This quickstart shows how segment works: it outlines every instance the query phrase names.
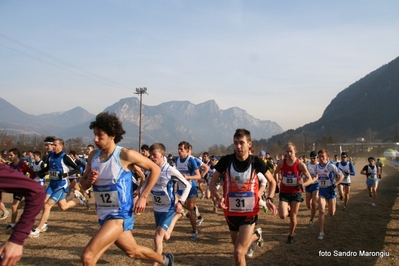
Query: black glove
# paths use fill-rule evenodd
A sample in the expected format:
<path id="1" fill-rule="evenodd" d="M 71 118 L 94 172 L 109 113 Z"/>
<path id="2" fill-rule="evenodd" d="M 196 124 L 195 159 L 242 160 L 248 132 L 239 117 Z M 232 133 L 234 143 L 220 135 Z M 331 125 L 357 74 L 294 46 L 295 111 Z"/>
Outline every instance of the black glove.
<path id="1" fill-rule="evenodd" d="M 335 190 L 336 186 L 335 184 L 331 186 L 330 187 L 330 194 L 335 194 Z"/>

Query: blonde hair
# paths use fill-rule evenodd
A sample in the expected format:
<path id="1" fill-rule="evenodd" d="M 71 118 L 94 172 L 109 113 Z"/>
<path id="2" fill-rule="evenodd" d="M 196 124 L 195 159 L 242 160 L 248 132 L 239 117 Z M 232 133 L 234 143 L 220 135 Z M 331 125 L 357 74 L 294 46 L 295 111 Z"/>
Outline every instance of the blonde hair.
<path id="1" fill-rule="evenodd" d="M 292 146 L 296 151 L 296 147 L 294 143 L 292 142 L 288 142 L 285 146 L 285 148 L 289 146 Z"/>

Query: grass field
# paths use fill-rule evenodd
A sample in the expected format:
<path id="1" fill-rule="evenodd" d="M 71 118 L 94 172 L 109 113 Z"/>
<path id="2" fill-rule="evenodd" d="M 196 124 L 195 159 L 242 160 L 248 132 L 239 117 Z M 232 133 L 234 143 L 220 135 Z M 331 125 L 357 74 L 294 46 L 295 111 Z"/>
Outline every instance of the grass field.
<path id="1" fill-rule="evenodd" d="M 318 230 L 317 213 L 314 227 L 307 227 L 310 211 L 306 209 L 305 203 L 301 203 L 294 244 L 285 244 L 289 227 L 289 221 L 280 219 L 262 211 L 259 215 L 259 225 L 263 230 L 265 244 L 256 250 L 253 258 L 247 260 L 247 265 L 366 265 L 380 265 L 384 266 L 399 265 L 399 195 L 399 169 L 388 165 L 384 167 L 384 174 L 379 184 L 377 206 L 371 208 L 371 200 L 366 190 L 365 176 L 359 174 L 361 169 L 368 162 L 364 159 L 358 161 L 355 167 L 357 175 L 352 178 L 351 197 L 346 212 L 339 207 L 335 216 L 326 218 L 325 240 L 317 240 Z M 97 219 L 91 202 L 92 210 L 79 207 L 63 212 L 54 206 L 48 221 L 49 230 L 36 239 L 27 239 L 25 243 L 24 255 L 19 265 L 81 265 L 80 256 L 83 249 L 98 228 Z M 199 230 L 199 239 L 194 242 L 190 240 L 190 232 L 191 228 L 187 219 L 180 219 L 170 240 L 164 244 L 164 253 L 175 253 L 175 265 L 234 265 L 228 229 L 221 211 L 216 214 L 212 212 L 212 203 L 208 200 L 198 200 L 198 206 L 205 220 Z M 153 248 L 154 222 L 152 207 L 150 205 L 141 216 L 136 216 L 133 234 L 139 244 Z M 114 245 L 99 260 L 98 265 L 151 265 L 150 262 L 129 259 Z M 8 208 L 13 198 L 10 194 L 3 194 L 3 200 Z M 381 253 L 386 256 L 361 256 L 362 251 Z M 0 243 L 9 237 L 4 230 L 0 235 Z M 0 224 L 4 229 L 10 220 L 9 218 Z M 347 251 L 354 252 L 349 256 L 343 256 Z M 278 205 L 278 195 L 274 203 Z"/>

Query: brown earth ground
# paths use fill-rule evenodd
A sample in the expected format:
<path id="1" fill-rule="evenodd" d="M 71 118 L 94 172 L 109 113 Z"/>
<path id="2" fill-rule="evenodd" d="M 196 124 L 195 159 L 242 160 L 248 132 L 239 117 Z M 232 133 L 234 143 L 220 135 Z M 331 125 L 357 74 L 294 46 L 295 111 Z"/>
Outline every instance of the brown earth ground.
<path id="1" fill-rule="evenodd" d="M 256 250 L 253 258 L 247 260 L 247 265 L 383 265 L 399 265 L 399 198 L 399 169 L 388 165 L 384 166 L 384 174 L 379 184 L 377 206 L 372 208 L 370 198 L 366 190 L 365 177 L 359 174 L 362 167 L 368 163 L 363 158 L 355 164 L 356 176 L 352 178 L 351 197 L 346 212 L 339 207 L 334 217 L 327 217 L 326 221 L 325 240 L 317 240 L 318 232 L 317 214 L 314 227 L 307 227 L 310 212 L 302 202 L 298 218 L 298 223 L 293 244 L 285 244 L 289 227 L 289 221 L 280 219 L 262 211 L 259 216 L 259 226 L 263 229 L 264 245 Z M 49 221 L 49 230 L 36 239 L 26 239 L 23 257 L 19 265 L 81 265 L 80 256 L 83 249 L 98 228 L 96 216 L 91 202 L 92 210 L 79 207 L 63 212 L 57 207 L 53 208 Z M 171 239 L 164 244 L 164 252 L 175 254 L 175 265 L 233 265 L 234 263 L 228 229 L 221 211 L 217 214 L 212 213 L 212 203 L 208 200 L 198 200 L 198 206 L 205 219 L 199 230 L 199 240 L 194 242 L 190 240 L 190 227 L 188 219 L 179 219 Z M 154 222 L 151 205 L 141 216 L 136 216 L 135 227 L 133 233 L 138 244 L 153 248 Z M 152 265 L 148 262 L 128 259 L 116 246 L 112 246 L 98 261 L 98 265 Z M 385 256 L 360 256 L 360 251 L 385 252 Z M 12 200 L 10 193 L 2 196 L 7 208 L 9 208 Z M 337 252 L 346 252 L 348 251 L 356 252 L 357 256 L 337 256 Z M 0 235 L 0 243 L 9 237 L 4 231 Z M 10 218 L 0 224 L 4 229 Z M 274 203 L 278 206 L 278 195 Z M 326 256 L 320 256 L 320 252 L 325 252 Z M 339 201 L 341 207 L 343 201 Z"/>

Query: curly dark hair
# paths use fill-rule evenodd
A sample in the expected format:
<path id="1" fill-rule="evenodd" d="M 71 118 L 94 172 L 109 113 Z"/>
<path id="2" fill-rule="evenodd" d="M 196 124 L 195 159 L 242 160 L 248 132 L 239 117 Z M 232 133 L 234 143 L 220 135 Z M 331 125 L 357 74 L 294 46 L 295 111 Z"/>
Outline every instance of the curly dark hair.
<path id="1" fill-rule="evenodd" d="M 114 136 L 114 143 L 118 143 L 123 139 L 123 135 L 127 132 L 123 129 L 122 123 L 116 115 L 115 113 L 110 114 L 109 112 L 103 112 L 99 114 L 96 117 L 95 121 L 91 122 L 89 127 L 90 129 L 94 129 L 94 128 L 102 130 L 109 136 Z"/>

